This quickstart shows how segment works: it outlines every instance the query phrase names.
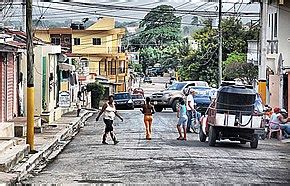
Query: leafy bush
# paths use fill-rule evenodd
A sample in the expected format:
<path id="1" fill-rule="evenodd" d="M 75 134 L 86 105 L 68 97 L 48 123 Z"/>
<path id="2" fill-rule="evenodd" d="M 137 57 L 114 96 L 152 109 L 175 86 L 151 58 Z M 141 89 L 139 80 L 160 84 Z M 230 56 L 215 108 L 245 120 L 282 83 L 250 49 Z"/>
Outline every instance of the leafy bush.
<path id="1" fill-rule="evenodd" d="M 103 85 L 97 82 L 93 82 L 95 83 L 88 83 L 87 86 L 87 91 L 90 92 L 91 92 L 91 104 L 92 108 L 99 108 L 99 105 L 101 98 L 102 100 L 105 92 L 105 89 Z"/>

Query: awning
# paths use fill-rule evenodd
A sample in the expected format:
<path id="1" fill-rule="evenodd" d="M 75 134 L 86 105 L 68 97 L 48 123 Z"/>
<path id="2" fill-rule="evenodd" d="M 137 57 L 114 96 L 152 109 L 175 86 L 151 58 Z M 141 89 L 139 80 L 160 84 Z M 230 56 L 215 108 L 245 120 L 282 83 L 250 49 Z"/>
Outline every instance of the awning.
<path id="1" fill-rule="evenodd" d="M 65 71 L 75 71 L 75 66 L 70 64 L 64 63 L 59 63 L 58 65 L 60 70 Z"/>

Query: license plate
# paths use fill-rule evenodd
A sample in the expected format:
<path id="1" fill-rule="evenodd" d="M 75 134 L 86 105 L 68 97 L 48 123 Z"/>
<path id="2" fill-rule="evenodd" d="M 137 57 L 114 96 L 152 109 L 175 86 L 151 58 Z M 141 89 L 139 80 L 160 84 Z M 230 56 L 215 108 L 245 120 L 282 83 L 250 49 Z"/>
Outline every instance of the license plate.
<path id="1" fill-rule="evenodd" d="M 157 101 L 153 101 L 155 102 L 152 104 L 157 105 L 158 104 Z"/>

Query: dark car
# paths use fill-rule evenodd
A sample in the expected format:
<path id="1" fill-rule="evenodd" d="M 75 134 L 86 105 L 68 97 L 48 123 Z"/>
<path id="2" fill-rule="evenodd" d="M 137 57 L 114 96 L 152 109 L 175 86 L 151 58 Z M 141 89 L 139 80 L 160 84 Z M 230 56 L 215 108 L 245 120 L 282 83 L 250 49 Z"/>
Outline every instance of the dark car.
<path id="1" fill-rule="evenodd" d="M 131 97 L 132 95 L 133 102 L 135 107 L 140 107 L 145 104 L 145 99 L 143 95 L 141 94 L 132 94 Z"/>
<path id="2" fill-rule="evenodd" d="M 145 83 L 152 83 L 152 81 L 150 77 L 145 77 L 143 81 Z"/>
<path id="3" fill-rule="evenodd" d="M 134 109 L 134 104 L 131 96 L 130 93 L 126 92 L 121 92 L 123 93 L 116 93 L 114 94 L 114 98 L 116 109 Z"/>
<path id="4" fill-rule="evenodd" d="M 211 88 L 209 87 L 198 86 L 194 87 L 191 87 L 189 88 L 195 90 L 195 94 L 194 98 L 195 106 L 196 107 L 198 112 L 199 112 L 203 115 L 204 115 L 211 102 Z"/>

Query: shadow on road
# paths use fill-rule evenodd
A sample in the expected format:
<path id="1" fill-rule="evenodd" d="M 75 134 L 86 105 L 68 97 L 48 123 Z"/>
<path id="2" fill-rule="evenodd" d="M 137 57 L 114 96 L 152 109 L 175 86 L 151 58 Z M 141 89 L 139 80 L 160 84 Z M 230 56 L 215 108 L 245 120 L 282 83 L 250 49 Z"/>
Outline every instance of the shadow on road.
<path id="1" fill-rule="evenodd" d="M 173 140 L 167 140 L 165 141 L 166 145 L 173 146 L 179 146 L 196 147 L 200 147 L 217 148 L 229 148 L 233 149 L 250 150 L 254 150 L 250 148 L 249 143 L 245 144 L 241 144 L 237 142 L 231 142 L 225 141 L 217 142 L 215 147 L 209 147 L 207 142 L 201 142 L 197 140 L 191 140 L 185 141 L 177 140 L 171 139 Z"/>

